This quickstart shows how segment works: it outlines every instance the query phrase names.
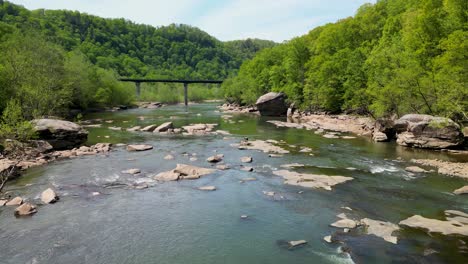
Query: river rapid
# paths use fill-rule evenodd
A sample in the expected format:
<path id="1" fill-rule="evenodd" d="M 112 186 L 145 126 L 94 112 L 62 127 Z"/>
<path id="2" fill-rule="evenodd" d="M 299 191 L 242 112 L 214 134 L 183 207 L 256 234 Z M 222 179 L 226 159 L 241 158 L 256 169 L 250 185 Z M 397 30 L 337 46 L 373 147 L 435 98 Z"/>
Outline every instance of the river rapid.
<path id="1" fill-rule="evenodd" d="M 375 143 L 364 137 L 349 139 L 330 139 L 303 129 L 277 128 L 267 121 L 272 119 L 245 114 L 224 118 L 213 103 L 190 105 L 187 109 L 182 105 L 169 106 L 158 109 L 136 109 L 117 112 L 98 113 L 86 116 L 89 120 L 99 118 L 103 120 L 101 128 L 89 128 L 89 145 L 100 142 L 123 143 L 142 143 L 154 146 L 153 150 L 141 152 L 129 152 L 123 147 L 115 147 L 108 155 L 88 156 L 61 161 L 28 170 L 22 177 L 8 185 L 8 190 L 33 200 L 38 198 L 41 192 L 49 187 L 55 188 L 61 200 L 53 205 L 38 206 L 38 213 L 28 218 L 14 218 L 13 213 L 14 208 L 0 207 L 0 263 L 94 263 L 194 263 L 446 263 L 468 263 L 467 238 L 429 234 L 423 231 L 403 227 L 394 234 L 398 237 L 398 244 L 393 244 L 359 229 L 346 233 L 329 225 L 338 220 L 337 215 L 343 213 L 353 219 L 369 218 L 398 224 L 402 220 L 417 214 L 430 218 L 442 218 L 444 209 L 468 212 L 468 201 L 466 197 L 454 195 L 452 191 L 466 184 L 465 180 L 432 173 L 409 173 L 404 170 L 413 158 L 467 161 L 466 157 L 437 152 L 402 148 L 393 143 Z M 354 180 L 334 186 L 331 191 L 286 185 L 283 178 L 273 174 L 283 164 L 300 163 L 307 166 L 293 170 L 298 172 L 353 177 Z M 129 127 L 159 124 L 172 120 L 175 127 L 196 123 L 217 123 L 217 129 L 229 131 L 232 135 L 186 136 L 109 130 L 108 127 Z M 174 182 L 157 182 L 151 178 L 155 174 L 173 169 L 179 163 L 209 168 L 207 157 L 224 153 L 224 162 L 230 165 L 231 170 L 219 171 L 199 179 Z M 279 140 L 281 146 L 291 152 L 280 157 L 271 157 L 266 153 L 253 150 L 240 150 L 232 146 L 244 139 Z M 253 156 L 253 173 L 241 170 L 242 156 Z M 290 249 L 286 241 L 303 239 L 309 242 L 305 246 Z M 120 173 L 130 168 L 140 168 L 142 173 L 134 176 Z M 333 233 L 339 242 L 327 243 L 322 238 Z M 216 186 L 217 190 L 211 192 L 196 189 L 207 185 Z M 129 186 L 147 183 L 149 188 L 138 190 Z M 174 155 L 174 160 L 163 159 L 169 154 Z M 304 147 L 310 148 L 312 152 L 300 152 Z M 242 181 L 246 178 L 256 178 L 256 181 Z M 274 192 L 275 196 L 268 196 L 263 192 Z"/>

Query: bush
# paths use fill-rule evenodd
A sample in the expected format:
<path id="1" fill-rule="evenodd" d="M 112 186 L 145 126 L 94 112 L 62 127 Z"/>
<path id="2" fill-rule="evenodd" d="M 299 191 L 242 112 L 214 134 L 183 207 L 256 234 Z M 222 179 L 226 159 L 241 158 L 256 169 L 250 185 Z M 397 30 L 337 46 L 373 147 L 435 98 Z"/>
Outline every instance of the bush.
<path id="1" fill-rule="evenodd" d="M 31 139 L 35 137 L 35 131 L 33 126 L 30 122 L 25 120 L 23 115 L 21 106 L 18 100 L 14 99 L 9 101 L 2 115 L 0 123 L 0 139 L 4 140 L 7 139 L 15 139 L 21 141 L 26 141 Z"/>

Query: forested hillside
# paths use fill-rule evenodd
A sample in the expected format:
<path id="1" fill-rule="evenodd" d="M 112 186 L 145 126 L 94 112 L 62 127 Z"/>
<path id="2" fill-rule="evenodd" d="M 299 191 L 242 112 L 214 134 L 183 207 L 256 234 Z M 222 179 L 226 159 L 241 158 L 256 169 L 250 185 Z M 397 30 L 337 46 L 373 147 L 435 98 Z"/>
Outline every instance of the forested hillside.
<path id="1" fill-rule="evenodd" d="M 356 111 L 377 116 L 411 113 L 423 113 L 447 116 L 459 120 L 468 120 L 468 2 L 464 0 L 380 0 L 375 4 L 367 4 L 360 7 L 355 16 L 343 19 L 335 23 L 315 28 L 306 35 L 294 39 L 284 44 L 261 51 L 255 58 L 243 64 L 238 75 L 226 81 L 224 85 L 225 96 L 230 100 L 248 104 L 254 103 L 258 96 L 269 91 L 284 91 L 288 96 L 290 101 L 304 109 L 327 111 L 331 112 Z"/>
<path id="2" fill-rule="evenodd" d="M 118 76 L 135 77 L 164 78 L 222 79 L 236 73 L 239 67 L 245 59 L 252 58 L 255 53 L 263 48 L 275 46 L 273 42 L 254 39 L 224 43 L 196 28 L 185 25 L 173 25 L 158 27 L 138 24 L 122 19 L 106 19 L 74 11 L 52 10 L 36 10 L 32 11 L 6 1 L 0 0 L 0 69 L 0 114 L 11 99 L 17 102 L 11 105 L 21 105 L 23 114 L 27 118 L 44 115 L 64 115 L 72 108 L 85 109 L 89 107 L 127 104 L 134 100 L 134 88 L 132 84 L 124 84 L 117 81 Z M 146 97 L 152 98 L 146 92 Z"/>

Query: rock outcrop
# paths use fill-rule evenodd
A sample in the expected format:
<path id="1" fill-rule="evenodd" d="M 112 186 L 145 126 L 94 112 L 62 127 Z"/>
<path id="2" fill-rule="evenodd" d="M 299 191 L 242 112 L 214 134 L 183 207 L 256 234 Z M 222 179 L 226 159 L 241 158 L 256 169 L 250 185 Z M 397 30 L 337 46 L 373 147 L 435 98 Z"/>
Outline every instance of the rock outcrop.
<path id="1" fill-rule="evenodd" d="M 397 143 L 400 145 L 409 147 L 433 149 L 443 149 L 461 147 L 464 141 L 464 137 L 459 125 L 450 119 L 442 117 L 436 117 L 428 115 L 408 114 L 397 120 L 394 127 L 397 134 Z"/>
<path id="2" fill-rule="evenodd" d="M 88 132 L 79 125 L 75 123 L 67 121 L 54 119 L 37 119 L 32 121 L 39 138 L 46 141 L 52 145 L 54 149 L 59 150 L 66 149 L 70 149 L 77 146 L 81 145 L 87 141 Z"/>
<path id="3" fill-rule="evenodd" d="M 285 101 L 286 97 L 284 93 L 280 93 L 270 92 L 258 98 L 258 99 L 256 103 L 257 108 L 262 116 L 282 116 L 286 115 L 288 108 Z"/>

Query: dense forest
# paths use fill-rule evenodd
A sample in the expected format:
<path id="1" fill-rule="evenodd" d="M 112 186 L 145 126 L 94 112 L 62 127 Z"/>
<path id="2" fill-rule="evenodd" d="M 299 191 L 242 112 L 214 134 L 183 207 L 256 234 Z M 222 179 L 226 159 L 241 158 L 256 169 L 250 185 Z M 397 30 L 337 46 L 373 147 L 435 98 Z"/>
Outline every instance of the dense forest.
<path id="1" fill-rule="evenodd" d="M 269 91 L 281 91 L 287 94 L 290 102 L 303 109 L 332 112 L 357 112 L 379 116 L 410 113 L 421 113 L 447 116 L 461 121 L 468 120 L 468 0 L 380 0 L 373 4 L 366 4 L 360 7 L 354 16 L 316 28 L 305 35 L 260 52 L 252 59 L 243 64 L 238 75 L 224 82 L 224 93 L 228 100 L 245 104 L 254 103 L 257 97 Z"/>
<path id="2" fill-rule="evenodd" d="M 0 0 L 0 70 L 0 112 L 12 113 L 4 110 L 9 102 L 11 107 L 19 107 L 14 112 L 27 119 L 39 116 L 52 115 L 64 116 L 72 109 L 86 109 L 90 107 L 109 106 L 131 103 L 134 99 L 134 85 L 117 82 L 117 76 L 157 78 L 223 79 L 230 75 L 235 75 L 242 62 L 253 57 L 255 53 L 261 49 L 274 46 L 274 42 L 255 39 L 227 42 L 222 42 L 197 28 L 184 25 L 173 25 L 158 27 L 138 24 L 122 19 L 106 19 L 74 11 L 54 10 L 29 10 L 9 2 Z M 176 87 L 160 85 L 144 91 L 144 99 L 155 99 L 153 92 L 165 95 L 173 93 L 156 89 L 170 90 Z M 205 93 L 194 91 L 193 96 L 201 99 Z M 177 101 L 177 97 L 168 100 Z"/>

